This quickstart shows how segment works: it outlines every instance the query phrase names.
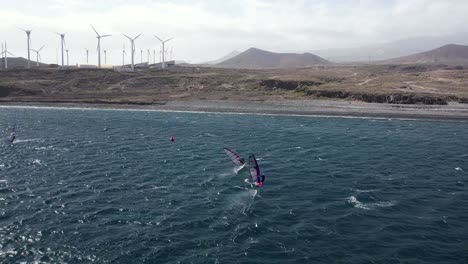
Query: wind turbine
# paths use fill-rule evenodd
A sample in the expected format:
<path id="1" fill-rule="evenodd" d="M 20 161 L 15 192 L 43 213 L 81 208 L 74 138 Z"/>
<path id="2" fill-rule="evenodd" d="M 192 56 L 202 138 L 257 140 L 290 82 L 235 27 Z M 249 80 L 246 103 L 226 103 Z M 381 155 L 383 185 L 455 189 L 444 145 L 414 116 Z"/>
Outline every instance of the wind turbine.
<path id="1" fill-rule="evenodd" d="M 3 60 L 4 58 L 4 66 L 6 70 L 8 67 L 8 61 L 7 63 L 8 54 L 12 55 L 13 56 L 15 55 L 11 53 L 10 53 L 7 48 L 7 43 L 5 40 L 5 49 L 3 50 L 2 55 L 4 55 Z M 3 42 L 2 44 L 2 50 L 3 48 Z"/>
<path id="2" fill-rule="evenodd" d="M 168 48 L 164 51 L 163 56 L 163 58 L 169 57 L 169 48 Z"/>
<path id="3" fill-rule="evenodd" d="M 141 65 L 143 62 L 143 51 L 141 48 L 140 52 L 141 54 L 140 53 Z"/>
<path id="4" fill-rule="evenodd" d="M 69 66 L 69 51 L 70 50 L 66 49 L 67 61 L 67 66 Z"/>
<path id="5" fill-rule="evenodd" d="M 150 63 L 150 51 L 148 48 L 147 53 L 147 62 L 149 66 Z"/>
<path id="6" fill-rule="evenodd" d="M 38 50 L 31 49 L 32 51 L 36 53 L 36 67 L 39 67 L 39 61 L 41 60 L 40 51 L 45 47 L 43 46 Z"/>
<path id="7" fill-rule="evenodd" d="M 160 48 L 159 57 L 159 61 L 161 64 L 162 66 L 162 48 Z"/>
<path id="8" fill-rule="evenodd" d="M 1 59 L 2 64 L 4 60 L 4 44 L 2 41 L 1 46 L 1 54 L 0 52 Z M 3 68 L 3 64 L 2 67 L 0 68 Z"/>
<path id="9" fill-rule="evenodd" d="M 27 67 L 29 70 L 30 66 L 30 45 L 31 41 L 30 39 L 30 35 L 32 31 L 33 30 L 27 30 L 19 28 L 21 30 L 25 32 L 27 36 L 27 42 L 28 58 Z"/>
<path id="10" fill-rule="evenodd" d="M 173 39 L 174 37 L 164 40 L 163 40 L 157 36 L 155 35 L 154 35 L 162 44 L 162 48 L 163 52 L 162 57 L 162 69 L 165 69 L 165 59 L 164 55 L 165 47 L 165 43 L 166 43 Z"/>
<path id="11" fill-rule="evenodd" d="M 156 51 L 157 50 L 153 49 L 153 64 L 157 63 L 156 62 Z"/>
<path id="12" fill-rule="evenodd" d="M 122 55 L 122 66 L 126 65 L 125 64 L 125 55 L 126 57 L 125 45 L 123 46 Z"/>
<path id="13" fill-rule="evenodd" d="M 89 64 L 89 50 L 87 49 L 85 49 L 86 53 L 86 64 Z"/>
<path id="14" fill-rule="evenodd" d="M 104 50 L 104 60 L 106 66 L 107 63 L 107 50 Z"/>
<path id="15" fill-rule="evenodd" d="M 101 68 L 101 61 L 100 46 L 100 42 L 101 38 L 108 37 L 112 35 L 100 35 L 92 25 L 90 25 L 93 29 L 97 35 L 98 43 L 97 50 L 98 48 L 98 68 Z"/>
<path id="16" fill-rule="evenodd" d="M 61 37 L 61 50 L 62 58 L 61 56 L 62 60 L 62 70 L 64 66 L 64 52 L 65 38 L 65 34 L 67 33 L 57 33 L 57 32 L 55 33 Z"/>
<path id="17" fill-rule="evenodd" d="M 137 38 L 143 34 L 141 32 L 140 34 L 136 36 L 136 37 L 132 39 L 132 38 L 124 34 L 123 35 L 129 39 L 131 43 L 131 68 L 134 69 L 134 61 L 135 49 L 135 45 L 134 43 Z"/>

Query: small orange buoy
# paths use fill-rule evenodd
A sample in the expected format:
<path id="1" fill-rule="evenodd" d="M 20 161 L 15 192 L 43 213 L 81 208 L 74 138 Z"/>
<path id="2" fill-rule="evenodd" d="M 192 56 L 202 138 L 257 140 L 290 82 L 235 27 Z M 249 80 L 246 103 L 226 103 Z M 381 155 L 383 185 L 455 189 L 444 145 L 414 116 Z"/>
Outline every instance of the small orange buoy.
<path id="1" fill-rule="evenodd" d="M 169 140 L 171 141 L 169 142 L 174 142 L 175 140 L 175 138 L 171 136 Z"/>

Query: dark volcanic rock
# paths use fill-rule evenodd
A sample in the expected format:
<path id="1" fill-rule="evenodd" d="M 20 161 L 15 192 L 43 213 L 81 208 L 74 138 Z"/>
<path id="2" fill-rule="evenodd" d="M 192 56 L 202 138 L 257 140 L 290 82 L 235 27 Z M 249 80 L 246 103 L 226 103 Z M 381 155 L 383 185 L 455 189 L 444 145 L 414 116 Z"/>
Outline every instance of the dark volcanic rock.
<path id="1" fill-rule="evenodd" d="M 393 94 L 389 95 L 381 94 L 375 94 L 357 93 L 338 91 L 314 90 L 309 90 L 305 94 L 320 97 L 331 98 L 344 99 L 348 98 L 351 99 L 358 100 L 370 103 L 378 103 L 401 104 L 414 104 L 437 105 L 448 105 L 446 98 L 427 96 L 420 96 L 409 94 Z"/>
<path id="2" fill-rule="evenodd" d="M 40 94 L 42 92 L 31 90 L 18 88 L 16 87 L 5 85 L 0 85 L 0 97 L 17 96 L 28 96 Z"/>

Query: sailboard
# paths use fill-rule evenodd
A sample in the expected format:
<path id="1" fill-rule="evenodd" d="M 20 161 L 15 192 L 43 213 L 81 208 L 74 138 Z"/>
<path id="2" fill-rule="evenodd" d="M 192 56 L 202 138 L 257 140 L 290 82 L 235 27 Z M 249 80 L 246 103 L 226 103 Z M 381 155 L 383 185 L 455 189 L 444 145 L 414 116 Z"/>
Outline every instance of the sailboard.
<path id="1" fill-rule="evenodd" d="M 224 151 L 229 157 L 235 166 L 243 167 L 245 164 L 245 163 L 241 157 L 236 153 L 230 149 L 225 147 L 224 150 Z"/>
<path id="2" fill-rule="evenodd" d="M 256 183 L 260 183 L 261 181 L 261 175 L 259 167 L 256 159 L 254 155 L 252 153 L 249 157 L 249 166 L 250 180 L 256 182 Z"/>

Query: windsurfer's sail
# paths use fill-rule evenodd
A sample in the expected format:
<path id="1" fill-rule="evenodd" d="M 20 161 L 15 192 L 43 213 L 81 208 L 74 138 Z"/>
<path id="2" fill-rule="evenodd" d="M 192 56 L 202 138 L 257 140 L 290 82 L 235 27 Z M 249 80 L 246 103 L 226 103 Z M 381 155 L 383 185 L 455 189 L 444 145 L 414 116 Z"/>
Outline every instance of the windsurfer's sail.
<path id="1" fill-rule="evenodd" d="M 249 157 L 249 166 L 250 180 L 256 182 L 256 183 L 260 183 L 261 181 L 261 176 L 259 167 L 256 159 L 254 155 L 252 153 Z"/>
<path id="2" fill-rule="evenodd" d="M 243 166 L 245 163 L 241 157 L 236 153 L 228 148 L 224 148 L 224 152 L 227 154 L 234 164 L 234 165 L 239 166 Z"/>
<path id="3" fill-rule="evenodd" d="M 16 135 L 13 131 L 8 138 L 8 141 L 11 143 L 13 143 L 16 137 Z"/>

